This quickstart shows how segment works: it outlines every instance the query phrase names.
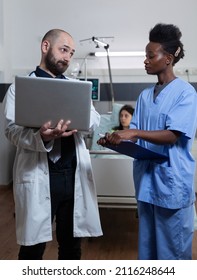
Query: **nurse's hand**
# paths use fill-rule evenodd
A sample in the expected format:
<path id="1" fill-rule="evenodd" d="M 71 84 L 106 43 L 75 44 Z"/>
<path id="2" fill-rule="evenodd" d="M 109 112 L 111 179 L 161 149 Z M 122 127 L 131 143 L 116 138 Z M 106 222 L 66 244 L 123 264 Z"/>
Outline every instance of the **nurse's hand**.
<path id="1" fill-rule="evenodd" d="M 121 141 L 125 140 L 129 140 L 133 142 L 136 142 L 138 138 L 138 134 L 137 134 L 139 130 L 135 129 L 126 129 L 122 130 L 116 131 L 115 132 L 111 134 L 108 138 L 108 140 L 111 144 L 115 144 L 116 145 L 120 144 Z"/>
<path id="2" fill-rule="evenodd" d="M 113 134 L 106 133 L 104 137 L 101 138 L 96 142 L 100 145 L 105 146 L 107 144 L 111 144 L 116 145 L 120 144 L 123 140 L 129 140 L 133 142 L 136 142 L 137 140 L 137 130 L 135 129 L 127 129 L 125 130 L 121 130 L 111 133 Z"/>
<path id="3" fill-rule="evenodd" d="M 117 133 L 115 134 L 116 133 L 109 134 L 111 133 L 105 133 L 105 135 L 98 140 L 97 143 L 98 144 L 102 146 L 105 146 L 107 144 L 114 144 L 116 145 L 120 143 L 121 141 L 121 139 Z"/>
<path id="4" fill-rule="evenodd" d="M 103 146 L 105 146 L 107 142 L 107 140 L 109 133 L 105 133 L 105 135 L 103 135 L 98 141 L 97 139 L 97 144 Z M 101 134 L 100 135 L 101 137 Z"/>
<path id="5" fill-rule="evenodd" d="M 51 122 L 48 122 L 43 125 L 40 129 L 40 134 L 43 141 L 46 142 L 62 137 L 66 137 L 71 135 L 77 132 L 77 130 L 73 130 L 67 131 L 71 122 L 68 120 L 69 121 L 60 120 L 54 128 L 51 127 Z"/>

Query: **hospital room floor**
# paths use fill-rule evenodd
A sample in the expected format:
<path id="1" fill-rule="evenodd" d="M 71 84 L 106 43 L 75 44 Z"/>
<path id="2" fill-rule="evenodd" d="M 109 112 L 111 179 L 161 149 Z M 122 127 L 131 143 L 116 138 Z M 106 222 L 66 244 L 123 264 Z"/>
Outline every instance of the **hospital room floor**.
<path id="1" fill-rule="evenodd" d="M 90 238 L 84 238 L 82 244 L 82 260 L 137 260 L 137 248 L 138 220 L 136 216 L 136 210 L 134 209 L 100 208 L 100 213 L 102 226 L 104 235 L 102 237 Z M 1 211 L 0 220 L 0 260 L 16 260 L 19 247 L 16 243 L 15 234 L 14 204 L 12 193 L 12 188 L 5 187 L 0 187 L 0 213 Z M 54 234 L 54 240 L 48 243 L 45 253 L 44 259 L 49 260 L 53 260 L 57 259 L 57 246 L 55 238 L 55 231 Z M 193 245 L 193 259 L 197 261 L 197 231 L 195 231 Z"/>

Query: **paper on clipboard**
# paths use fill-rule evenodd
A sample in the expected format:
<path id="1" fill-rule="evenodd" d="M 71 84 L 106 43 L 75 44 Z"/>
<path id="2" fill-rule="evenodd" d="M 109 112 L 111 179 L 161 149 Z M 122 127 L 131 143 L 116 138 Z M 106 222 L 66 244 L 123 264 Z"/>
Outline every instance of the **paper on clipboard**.
<path id="1" fill-rule="evenodd" d="M 129 141 L 123 141 L 118 145 L 107 144 L 104 146 L 115 151 L 121 154 L 124 154 L 133 158 L 138 159 L 160 159 L 167 160 L 168 158 L 166 155 L 155 152 L 145 148 L 133 142 Z"/>

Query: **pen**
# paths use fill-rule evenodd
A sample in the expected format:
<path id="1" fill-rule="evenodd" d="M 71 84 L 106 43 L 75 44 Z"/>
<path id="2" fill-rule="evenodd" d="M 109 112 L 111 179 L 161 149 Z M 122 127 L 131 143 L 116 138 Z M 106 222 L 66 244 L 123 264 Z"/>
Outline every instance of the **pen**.
<path id="1" fill-rule="evenodd" d="M 98 135 L 103 138 L 105 137 L 105 134 L 103 134 L 99 133 Z"/>

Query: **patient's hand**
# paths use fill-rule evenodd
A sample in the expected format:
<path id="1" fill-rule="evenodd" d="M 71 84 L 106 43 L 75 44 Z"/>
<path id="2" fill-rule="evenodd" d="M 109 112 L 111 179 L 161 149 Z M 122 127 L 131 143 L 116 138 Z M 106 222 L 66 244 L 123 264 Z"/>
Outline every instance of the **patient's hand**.
<path id="1" fill-rule="evenodd" d="M 71 135 L 77 132 L 77 130 L 73 130 L 67 131 L 68 128 L 70 123 L 72 122 L 68 121 L 65 121 L 61 120 L 57 123 L 56 127 L 52 128 L 51 127 L 51 122 L 48 122 L 43 125 L 40 129 L 40 134 L 42 138 L 43 141 L 46 142 L 62 137 L 66 137 Z"/>

